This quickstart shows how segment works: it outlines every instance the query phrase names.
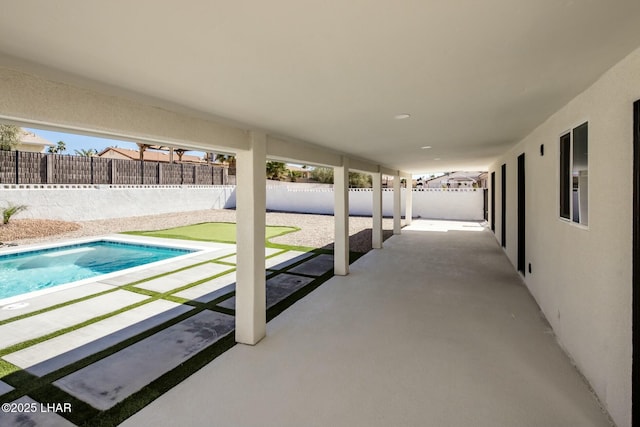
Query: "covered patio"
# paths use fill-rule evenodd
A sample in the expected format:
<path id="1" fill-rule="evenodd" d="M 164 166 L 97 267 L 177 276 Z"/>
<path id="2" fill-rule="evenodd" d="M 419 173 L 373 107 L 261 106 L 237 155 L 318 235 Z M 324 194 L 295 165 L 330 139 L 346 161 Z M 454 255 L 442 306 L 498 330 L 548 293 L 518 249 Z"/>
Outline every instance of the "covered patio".
<path id="1" fill-rule="evenodd" d="M 184 424 L 302 424 L 563 425 L 607 425 L 579 370 L 617 426 L 630 427 L 636 419 L 640 377 L 640 285 L 640 3 L 636 0 L 578 2 L 574 1 L 339 2 L 217 2 L 193 0 L 185 6 L 167 2 L 41 2 L 27 0 L 5 4 L 0 24 L 0 121 L 4 124 L 130 140 L 147 144 L 237 155 L 237 278 L 235 341 L 249 345 L 235 347 L 129 421 L 174 423 L 182 407 Z M 334 271 L 337 277 L 267 327 L 265 301 L 265 160 L 275 160 L 334 168 Z M 412 220 L 411 191 L 402 190 L 400 180 L 411 182 L 414 173 L 486 170 L 489 178 L 488 215 L 491 232 L 401 230 L 401 217 Z M 348 176 L 351 170 L 372 175 L 372 253 L 349 266 Z M 381 192 L 383 176 L 393 176 L 394 238 L 382 244 Z M 406 191 L 406 210 L 401 212 L 400 191 Z"/>
<path id="2" fill-rule="evenodd" d="M 610 426 L 610 422 L 586 383 L 559 346 L 548 323 L 490 232 L 476 223 L 419 220 L 385 242 L 385 249 L 372 251 L 351 265 L 349 277 L 334 277 L 268 324 L 266 338 L 256 347 L 236 346 L 124 422 L 124 426 L 154 425 L 159 426 L 187 425 L 262 426 L 487 426 Z"/>

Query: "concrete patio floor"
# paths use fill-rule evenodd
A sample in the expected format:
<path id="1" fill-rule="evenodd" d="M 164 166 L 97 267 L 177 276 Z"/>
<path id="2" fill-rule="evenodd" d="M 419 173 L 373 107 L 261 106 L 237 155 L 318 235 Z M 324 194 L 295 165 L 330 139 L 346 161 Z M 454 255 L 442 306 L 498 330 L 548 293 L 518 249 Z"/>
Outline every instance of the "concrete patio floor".
<path id="1" fill-rule="evenodd" d="M 537 305 L 489 231 L 472 224 L 420 221 L 385 242 L 385 249 L 372 251 L 351 265 L 351 275 L 333 278 L 268 323 L 268 336 L 255 346 L 236 345 L 124 422 L 124 426 L 218 425 L 223 426 L 495 426 L 610 426 L 610 422 L 582 378 L 558 344 Z"/>

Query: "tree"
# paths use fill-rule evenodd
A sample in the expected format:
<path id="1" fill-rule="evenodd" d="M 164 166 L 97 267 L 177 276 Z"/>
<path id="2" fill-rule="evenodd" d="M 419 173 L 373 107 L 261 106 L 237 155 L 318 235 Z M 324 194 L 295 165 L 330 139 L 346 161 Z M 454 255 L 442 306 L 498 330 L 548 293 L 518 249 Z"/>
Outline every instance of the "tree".
<path id="1" fill-rule="evenodd" d="M 318 167 L 313 169 L 310 176 L 312 180 L 320 183 L 324 183 L 333 184 L 333 168 Z"/>
<path id="2" fill-rule="evenodd" d="M 95 149 L 91 148 L 92 149 L 85 149 L 75 150 L 75 154 L 79 156 L 90 157 L 92 157 L 97 154 L 97 151 Z"/>
<path id="3" fill-rule="evenodd" d="M 280 180 L 286 173 L 287 169 L 285 163 L 281 162 L 267 161 L 266 166 L 266 173 L 267 179 L 274 180 Z"/>
<path id="4" fill-rule="evenodd" d="M 66 151 L 66 145 L 64 141 L 58 141 L 56 146 L 54 147 L 49 147 L 47 151 L 48 151 L 48 153 L 58 154 L 63 152 Z"/>
<path id="5" fill-rule="evenodd" d="M 372 175 L 356 172 L 349 172 L 349 186 L 355 188 L 372 188 Z"/>
<path id="6" fill-rule="evenodd" d="M 372 179 L 371 175 L 357 172 L 349 172 L 349 187 L 356 188 L 370 188 L 372 185 Z M 327 183 L 331 184 L 334 182 L 333 177 L 333 168 L 320 168 L 315 168 L 311 173 L 311 179 L 317 182 L 322 183 Z"/>
<path id="7" fill-rule="evenodd" d="M 298 178 L 302 177 L 301 176 L 301 173 L 297 171 L 292 171 L 294 170 L 287 169 L 287 175 L 290 181 L 292 182 L 296 182 Z"/>
<path id="8" fill-rule="evenodd" d="M 21 137 L 23 133 L 22 129 L 20 127 L 13 125 L 0 125 L 0 150 L 6 151 L 10 151 L 15 149 L 19 145 Z"/>
<path id="9" fill-rule="evenodd" d="M 236 159 L 235 161 L 235 156 L 231 155 L 221 154 L 216 154 L 215 157 L 215 161 L 222 163 L 226 163 L 231 167 L 235 167 Z"/>

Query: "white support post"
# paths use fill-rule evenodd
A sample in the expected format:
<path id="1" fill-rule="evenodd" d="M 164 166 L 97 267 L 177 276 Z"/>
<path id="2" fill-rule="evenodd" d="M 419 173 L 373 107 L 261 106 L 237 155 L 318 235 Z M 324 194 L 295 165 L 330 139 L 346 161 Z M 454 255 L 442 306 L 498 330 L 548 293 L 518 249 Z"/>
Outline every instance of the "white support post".
<path id="1" fill-rule="evenodd" d="M 372 197 L 373 201 L 372 216 L 372 247 L 375 249 L 379 249 L 383 247 L 383 237 L 382 214 L 382 184 L 381 173 L 372 173 Z"/>
<path id="2" fill-rule="evenodd" d="M 412 204 L 413 199 L 412 182 L 413 180 L 411 175 L 406 177 L 405 201 L 405 225 L 409 226 L 412 222 Z"/>
<path id="3" fill-rule="evenodd" d="M 249 150 L 237 152 L 236 158 L 237 170 L 236 202 L 237 224 L 237 261 L 236 284 L 236 327 L 235 336 L 237 342 L 252 345 L 257 344 L 266 334 L 266 302 L 265 255 L 266 169 L 266 134 L 252 132 Z"/>
<path id="4" fill-rule="evenodd" d="M 334 249 L 334 273 L 337 275 L 347 275 L 349 272 L 349 204 L 348 181 L 349 163 L 348 158 L 343 156 L 342 159 L 342 166 L 338 167 L 334 167 L 334 220 L 335 226 Z"/>
<path id="5" fill-rule="evenodd" d="M 401 234 L 401 193 L 400 182 L 401 178 L 399 174 L 395 174 L 393 182 L 393 234 L 397 235 Z"/>

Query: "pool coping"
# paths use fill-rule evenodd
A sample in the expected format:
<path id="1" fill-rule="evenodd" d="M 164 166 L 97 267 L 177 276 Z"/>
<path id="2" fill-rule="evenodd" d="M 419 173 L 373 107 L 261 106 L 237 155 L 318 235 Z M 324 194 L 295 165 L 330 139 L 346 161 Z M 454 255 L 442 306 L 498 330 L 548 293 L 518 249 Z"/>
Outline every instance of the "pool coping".
<path id="1" fill-rule="evenodd" d="M 15 304 L 17 309 L 22 307 L 19 303 L 32 298 L 56 292 L 106 280 L 181 261 L 214 253 L 223 249 L 235 248 L 236 244 L 194 241 L 141 236 L 117 234 L 109 234 L 107 235 L 61 240 L 51 243 L 41 243 L 0 249 L 0 256 L 9 255 L 73 245 L 104 241 L 119 243 L 140 244 L 159 247 L 194 250 L 194 252 L 122 270 L 72 282 L 66 283 L 35 291 L 0 299 L 0 310 L 11 310 Z"/>

